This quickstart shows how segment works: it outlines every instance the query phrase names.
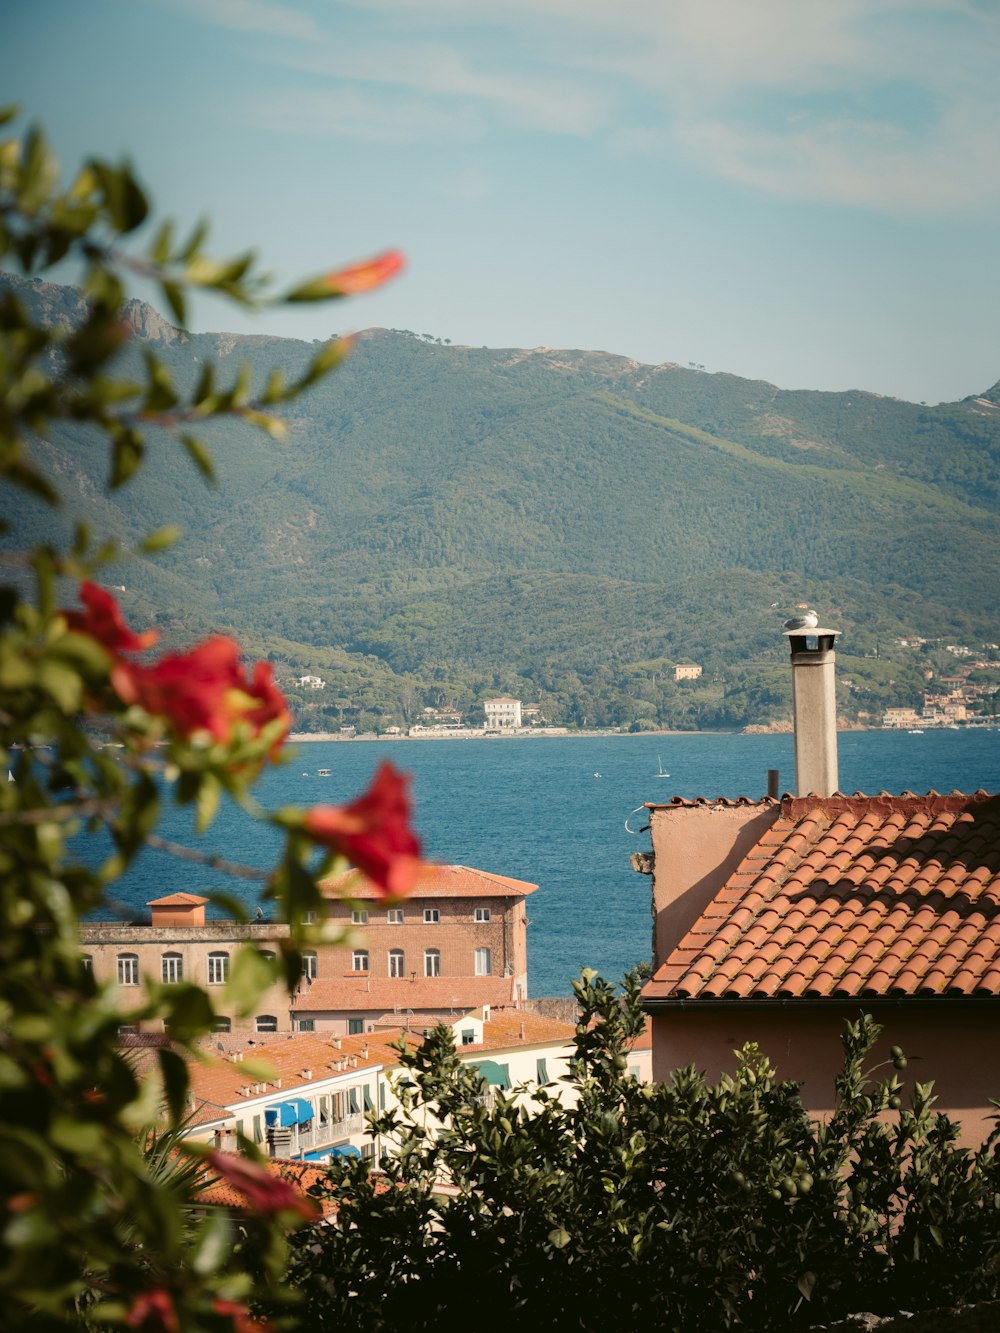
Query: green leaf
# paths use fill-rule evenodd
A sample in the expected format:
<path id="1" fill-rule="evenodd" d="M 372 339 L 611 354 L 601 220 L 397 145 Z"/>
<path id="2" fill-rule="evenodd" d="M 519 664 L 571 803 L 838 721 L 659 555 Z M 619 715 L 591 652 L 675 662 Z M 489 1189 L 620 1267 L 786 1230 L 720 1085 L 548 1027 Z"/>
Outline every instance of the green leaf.
<path id="1" fill-rule="evenodd" d="M 275 964 L 268 962 L 253 945 L 246 945 L 237 951 L 233 959 L 223 1000 L 225 1006 L 241 1018 L 252 1013 L 261 994 L 276 981 Z"/>
<path id="2" fill-rule="evenodd" d="M 176 1122 L 182 1119 L 185 1113 L 187 1093 L 189 1082 L 187 1066 L 184 1058 L 169 1048 L 159 1048 L 158 1058 L 164 1093 L 171 1119 Z"/>
<path id="3" fill-rule="evenodd" d="M 207 480 L 214 485 L 217 480 L 211 455 L 203 442 L 196 437 L 186 433 L 182 433 L 180 439 L 186 450 L 198 469 Z"/>
<path id="4" fill-rule="evenodd" d="M 116 431 L 112 444 L 112 464 L 110 482 L 111 489 L 115 489 L 122 485 L 134 475 L 140 466 L 144 451 L 144 444 L 140 435 L 133 428 L 123 427 Z"/>
<path id="5" fill-rule="evenodd" d="M 173 223 L 168 219 L 163 222 L 157 232 L 149 251 L 152 261 L 159 265 L 164 265 L 169 262 L 172 253 L 173 235 Z"/>
<path id="6" fill-rule="evenodd" d="M 37 680 L 40 687 L 58 706 L 63 713 L 69 715 L 75 713 L 81 705 L 83 696 L 83 683 L 79 673 L 67 665 L 48 657 L 41 661 L 37 670 Z"/>
<path id="7" fill-rule="evenodd" d="M 183 326 L 186 321 L 186 303 L 183 291 L 180 285 L 173 281 L 163 279 L 160 284 L 161 291 L 171 311 L 178 323 Z"/>
<path id="8" fill-rule="evenodd" d="M 199 785 L 195 801 L 196 821 L 196 828 L 199 833 L 204 832 L 211 824 L 219 808 L 221 789 L 217 780 L 210 774 L 204 774 Z"/>
<path id="9" fill-rule="evenodd" d="M 147 535 L 141 543 L 140 548 L 144 553 L 152 554 L 172 546 L 183 536 L 183 530 L 178 526 L 174 525 L 161 528 Z"/>

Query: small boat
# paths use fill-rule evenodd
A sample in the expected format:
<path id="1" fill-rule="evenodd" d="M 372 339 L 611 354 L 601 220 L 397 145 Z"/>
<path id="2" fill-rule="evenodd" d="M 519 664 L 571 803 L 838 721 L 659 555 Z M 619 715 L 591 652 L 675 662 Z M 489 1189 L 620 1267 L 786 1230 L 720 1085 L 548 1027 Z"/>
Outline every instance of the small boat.
<path id="1" fill-rule="evenodd" d="M 327 777 L 331 776 L 331 769 L 327 768 L 321 768 L 317 770 L 317 776 L 322 777 Z"/>
<path id="2" fill-rule="evenodd" d="M 924 734 L 923 729 L 910 729 L 907 734 L 916 735 L 920 735 Z"/>
<path id="3" fill-rule="evenodd" d="M 656 775 L 657 778 L 669 778 L 671 774 L 663 769 L 661 757 L 658 754 L 658 771 Z"/>

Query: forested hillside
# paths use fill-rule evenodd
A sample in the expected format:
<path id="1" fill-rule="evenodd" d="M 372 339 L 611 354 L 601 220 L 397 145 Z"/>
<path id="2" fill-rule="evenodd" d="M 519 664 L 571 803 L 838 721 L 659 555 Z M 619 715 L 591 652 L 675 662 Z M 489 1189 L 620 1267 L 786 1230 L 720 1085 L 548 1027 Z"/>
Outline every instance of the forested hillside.
<path id="1" fill-rule="evenodd" d="M 305 671 L 324 676 L 326 690 L 292 696 L 306 728 L 411 721 L 424 705 L 451 703 L 472 710 L 499 688 L 540 704 L 547 719 L 571 725 L 739 727 L 788 713 L 783 620 L 798 603 L 811 603 L 840 631 L 844 712 L 857 713 L 915 700 L 937 647 L 901 650 L 891 640 L 904 634 L 977 646 L 1000 638 L 995 592 L 1000 542 L 1000 391 L 936 408 L 861 393 L 787 392 L 762 382 L 671 365 L 646 366 L 604 352 L 459 348 L 400 331 L 368 330 L 342 369 L 292 406 L 287 440 L 278 443 L 237 422 L 218 426 L 211 437 L 221 485 L 210 490 L 173 440 L 160 437 L 139 479 L 109 494 L 101 450 L 71 428 L 38 445 L 65 486 L 82 492 L 103 524 L 128 541 L 163 523 L 182 523 L 185 539 L 155 562 L 119 564 L 110 576 L 135 621 L 157 623 L 169 642 L 211 629 L 232 630 L 254 652 L 270 655 L 284 684 Z M 149 347 L 182 383 L 192 382 L 209 356 L 234 380 L 242 363 L 303 369 L 315 345 L 265 336 L 183 335 L 145 306 L 132 302 L 128 314 L 135 333 L 123 362 Z M 78 292 L 0 276 L 25 302 L 55 321 L 79 317 Z M 8 549 L 61 521 L 28 504 L 9 520 Z M 674 662 L 701 663 L 701 681 L 674 683 Z"/>

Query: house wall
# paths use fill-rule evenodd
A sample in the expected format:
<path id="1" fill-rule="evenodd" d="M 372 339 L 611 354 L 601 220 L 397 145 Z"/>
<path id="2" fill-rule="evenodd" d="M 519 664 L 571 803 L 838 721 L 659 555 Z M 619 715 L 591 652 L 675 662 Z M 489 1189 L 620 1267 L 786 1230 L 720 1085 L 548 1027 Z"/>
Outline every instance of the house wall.
<path id="1" fill-rule="evenodd" d="M 689 930 L 750 849 L 777 818 L 781 807 L 776 803 L 737 805 L 721 804 L 662 806 L 650 808 L 650 828 L 655 861 L 653 875 L 653 966 L 655 970 Z"/>
<path id="2" fill-rule="evenodd" d="M 819 1117 L 831 1113 L 834 1103 L 834 1080 L 842 1065 L 841 1035 L 845 1021 L 855 1021 L 865 1009 L 863 1000 L 830 1006 L 755 1010 L 751 1005 L 734 1003 L 731 1009 L 692 1006 L 664 1011 L 652 1018 L 654 1081 L 667 1081 L 674 1069 L 694 1064 L 712 1082 L 736 1067 L 733 1051 L 753 1040 L 773 1063 L 779 1078 L 801 1082 L 805 1106 Z M 865 1066 L 870 1069 L 881 1064 L 876 1079 L 893 1073 L 888 1050 L 895 1044 L 902 1048 L 910 1063 L 899 1075 L 904 1084 L 904 1106 L 915 1082 L 935 1082 L 936 1108 L 962 1123 L 962 1142 L 977 1146 L 992 1129 L 990 1099 L 1000 1097 L 1000 1031 L 996 1011 L 964 1004 L 960 1014 L 950 1007 L 943 1009 L 909 1000 L 899 1005 L 873 1011 L 884 1031 Z"/>
<path id="3" fill-rule="evenodd" d="M 402 925 L 388 924 L 388 908 L 372 900 L 357 905 L 368 912 L 367 924 L 355 926 L 355 944 L 325 946 L 319 961 L 322 977 L 357 975 L 353 968 L 353 953 L 356 948 L 368 949 L 371 976 L 389 977 L 389 950 L 404 950 L 404 976 L 424 977 L 424 951 L 431 948 L 440 951 L 440 976 L 471 977 L 475 975 L 475 950 L 484 947 L 491 950 L 491 976 L 513 975 L 522 995 L 527 995 L 526 913 L 523 899 L 495 897 L 412 897 L 395 906 L 405 914 Z M 352 908 L 337 898 L 329 901 L 328 918 L 340 926 L 351 926 Z M 435 923 L 424 923 L 424 908 L 437 910 L 440 920 Z M 484 923 L 475 921 L 476 909 L 489 909 L 492 920 Z"/>
<path id="4" fill-rule="evenodd" d="M 237 950 L 246 942 L 259 949 L 278 953 L 280 939 L 288 937 L 288 926 L 281 923 L 239 924 L 232 921 L 216 921 L 200 926 L 156 926 L 107 922 L 87 922 L 81 926 L 81 949 L 90 959 L 96 981 L 118 986 L 122 1008 L 139 1007 L 145 996 L 145 978 L 157 983 L 162 981 L 162 958 L 167 952 L 181 955 L 183 971 L 182 980 L 204 987 L 211 995 L 221 995 L 224 985 L 210 985 L 208 979 L 208 957 L 213 952 L 228 952 L 231 967 Z M 256 1013 L 275 1015 L 279 1031 L 290 1030 L 289 1011 L 290 1001 L 287 989 L 279 981 L 260 996 Z M 138 955 L 139 985 L 118 985 L 118 957 L 123 954 Z M 255 1016 L 242 1019 L 231 1015 L 232 1033 L 253 1033 L 256 1029 Z"/>

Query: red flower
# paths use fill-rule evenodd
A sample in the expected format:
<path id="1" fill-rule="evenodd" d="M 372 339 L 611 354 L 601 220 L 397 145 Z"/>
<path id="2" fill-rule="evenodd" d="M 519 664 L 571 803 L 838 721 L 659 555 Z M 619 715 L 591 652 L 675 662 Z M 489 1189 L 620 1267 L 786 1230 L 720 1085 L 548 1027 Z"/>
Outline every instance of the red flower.
<path id="1" fill-rule="evenodd" d="M 323 284 L 329 292 L 339 295 L 352 295 L 372 289 L 381 285 L 404 268 L 404 258 L 399 250 L 389 250 L 368 260 L 328 273 L 322 280 Z"/>
<path id="2" fill-rule="evenodd" d="M 247 694 L 256 702 L 244 715 L 258 733 L 273 721 L 280 720 L 283 724 L 282 729 L 272 748 L 271 754 L 273 759 L 290 727 L 291 717 L 285 699 L 275 684 L 270 663 L 256 662 Z"/>
<path id="3" fill-rule="evenodd" d="M 274 684 L 269 663 L 257 663 L 249 683 L 240 664 L 238 644 L 226 637 L 214 636 L 185 653 L 167 654 L 148 667 L 119 661 L 112 672 L 112 683 L 125 704 L 140 704 L 147 712 L 168 718 L 177 734 L 186 739 L 199 732 L 208 732 L 216 742 L 228 743 L 238 722 L 248 721 L 255 736 L 271 721 L 282 720 L 284 724 L 272 750 L 279 748 L 291 720 L 283 696 Z"/>
<path id="4" fill-rule="evenodd" d="M 150 666 L 119 663 L 112 673 L 112 683 L 125 703 L 139 703 L 147 712 L 167 717 L 180 736 L 187 737 L 198 731 L 208 731 L 216 741 L 227 741 L 232 731 L 232 706 L 229 701 L 230 692 L 239 690 L 243 681 L 237 646 L 231 639 L 218 636 L 209 639 L 188 652 L 167 654 Z"/>
<path id="5" fill-rule="evenodd" d="M 238 1155 L 212 1150 L 206 1156 L 206 1160 L 215 1172 L 245 1196 L 250 1210 L 263 1216 L 271 1216 L 280 1212 L 296 1212 L 307 1221 L 314 1220 L 322 1212 L 317 1202 L 299 1192 L 289 1181 L 274 1174 L 262 1166 Z"/>
<path id="6" fill-rule="evenodd" d="M 100 643 L 113 655 L 123 652 L 139 652 L 152 645 L 158 637 L 156 630 L 149 630 L 137 635 L 125 624 L 120 608 L 112 595 L 101 587 L 86 580 L 80 586 L 80 599 L 84 607 L 84 612 L 72 611 L 64 613 L 71 630 L 89 635 Z"/>
<path id="7" fill-rule="evenodd" d="M 179 1333 L 179 1327 L 176 1311 L 170 1294 L 163 1287 L 138 1294 L 134 1299 L 125 1321 L 128 1327 L 142 1330 L 146 1333 Z"/>
<path id="8" fill-rule="evenodd" d="M 368 792 L 344 807 L 316 806 L 305 815 L 304 828 L 314 841 L 344 855 L 388 897 L 404 897 L 412 888 L 420 869 L 420 842 L 410 826 L 410 803 L 407 788 L 409 779 L 387 762 L 382 762 Z"/>
<path id="9" fill-rule="evenodd" d="M 246 1306 L 239 1302 L 218 1298 L 213 1302 L 212 1311 L 219 1315 L 231 1317 L 233 1324 L 234 1333 L 265 1333 L 271 1327 L 267 1320 L 252 1318 L 249 1314 Z"/>

